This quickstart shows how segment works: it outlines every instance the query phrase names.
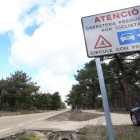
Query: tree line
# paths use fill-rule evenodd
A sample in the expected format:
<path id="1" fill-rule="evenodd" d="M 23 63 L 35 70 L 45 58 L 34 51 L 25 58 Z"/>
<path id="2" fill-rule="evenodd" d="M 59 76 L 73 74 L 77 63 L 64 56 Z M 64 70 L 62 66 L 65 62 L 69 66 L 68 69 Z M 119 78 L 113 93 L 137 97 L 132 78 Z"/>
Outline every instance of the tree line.
<path id="1" fill-rule="evenodd" d="M 36 109 L 47 109 L 52 110 L 61 109 L 65 109 L 66 107 L 64 102 L 62 102 L 60 93 L 58 92 L 52 93 L 54 94 L 49 93 L 45 93 L 39 92 L 40 86 L 38 86 L 36 82 L 31 81 L 31 77 L 30 77 L 25 73 L 22 71 L 17 71 L 13 74 L 9 74 L 11 75 L 5 79 L 2 78 L 0 81 L 0 110 L 12 110 L 10 111 L 17 110 L 22 110 L 29 109 L 27 110 Z"/>
<path id="2" fill-rule="evenodd" d="M 140 95 L 140 52 L 135 52 L 137 53 L 130 53 L 120 54 L 109 56 L 107 56 L 101 57 L 101 61 L 104 77 L 108 98 L 109 99 L 116 100 L 114 99 L 124 98 L 125 100 L 125 106 L 127 110 L 131 109 L 130 101 L 130 97 L 139 97 Z M 77 70 L 77 74 L 74 75 L 76 81 L 78 81 L 78 84 L 72 86 L 71 91 L 66 96 L 66 102 L 74 108 L 97 108 L 102 106 L 102 100 L 97 96 L 101 94 L 99 83 L 95 60 L 91 60 L 90 62 L 85 64 L 83 68 L 79 70 Z M 104 60 L 109 60 L 109 62 L 108 63 Z"/>

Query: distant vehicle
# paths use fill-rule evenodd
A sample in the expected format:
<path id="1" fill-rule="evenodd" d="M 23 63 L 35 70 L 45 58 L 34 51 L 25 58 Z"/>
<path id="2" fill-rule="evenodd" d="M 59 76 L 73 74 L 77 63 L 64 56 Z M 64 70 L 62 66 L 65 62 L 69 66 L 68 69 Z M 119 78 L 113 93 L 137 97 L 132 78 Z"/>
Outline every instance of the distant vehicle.
<path id="1" fill-rule="evenodd" d="M 140 126 L 140 103 L 136 103 L 136 107 L 132 109 L 131 108 L 130 115 L 131 119 L 134 126 Z"/>
<path id="2" fill-rule="evenodd" d="M 135 40 L 135 36 L 130 33 L 125 33 L 127 34 L 122 34 L 120 40 L 121 38 L 122 43 L 123 42 L 126 40 Z"/>

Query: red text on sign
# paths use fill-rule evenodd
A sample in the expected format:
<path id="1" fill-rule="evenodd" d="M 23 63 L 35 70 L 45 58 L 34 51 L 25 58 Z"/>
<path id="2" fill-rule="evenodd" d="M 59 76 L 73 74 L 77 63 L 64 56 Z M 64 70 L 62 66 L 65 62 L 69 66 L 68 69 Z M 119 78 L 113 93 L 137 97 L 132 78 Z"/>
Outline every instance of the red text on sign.
<path id="1" fill-rule="evenodd" d="M 136 15 L 139 14 L 139 10 L 138 10 L 134 8 L 132 11 L 123 11 L 120 13 L 111 14 L 105 15 L 98 17 L 95 18 L 95 23 L 98 22 L 109 20 L 111 20 L 122 17 L 127 17 L 132 15 Z"/>

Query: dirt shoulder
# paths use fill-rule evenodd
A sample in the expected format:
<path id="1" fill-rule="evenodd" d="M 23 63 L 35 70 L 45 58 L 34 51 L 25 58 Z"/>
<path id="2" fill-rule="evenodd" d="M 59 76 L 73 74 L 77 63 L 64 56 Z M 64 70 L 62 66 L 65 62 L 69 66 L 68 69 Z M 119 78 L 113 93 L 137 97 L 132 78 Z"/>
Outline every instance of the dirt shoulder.
<path id="1" fill-rule="evenodd" d="M 79 121 L 79 120 L 78 121 L 70 120 L 68 122 L 67 120 L 62 120 L 63 117 L 64 117 L 64 114 L 63 115 L 62 114 L 46 120 L 46 121 L 37 122 L 38 123 L 32 124 L 32 125 L 29 125 L 27 127 L 24 127 L 25 130 L 62 130 L 62 131 L 72 131 L 72 130 L 75 130 L 76 131 L 77 129 L 81 128 L 87 125 L 94 125 L 94 126 L 97 126 L 97 125 L 103 125 L 103 126 L 106 126 L 106 120 L 105 120 L 105 116 L 103 114 L 104 114 L 103 112 L 99 112 L 99 114 L 104 116 L 100 116 L 90 120 L 86 120 L 86 121 Z M 112 119 L 112 123 L 113 125 L 130 125 L 131 124 L 132 125 L 132 123 L 130 118 L 130 115 L 129 114 L 118 114 L 118 113 L 111 113 L 111 119 Z M 93 110 L 92 111 L 90 110 L 90 112 L 94 113 L 93 112 L 96 112 L 95 114 L 98 112 L 96 110 Z M 66 115 L 68 119 L 69 114 Z M 89 114 L 89 112 L 85 111 L 84 112 L 87 112 L 87 114 Z M 60 117 L 62 115 L 63 117 Z M 60 119 L 61 121 L 58 121 Z M 66 118 L 65 119 L 66 119 Z M 74 118 L 75 119 L 75 118 Z M 51 121 L 50 121 L 51 120 Z"/>
<path id="2" fill-rule="evenodd" d="M 107 127 L 105 126 L 99 126 L 89 125 L 87 126 L 86 126 L 78 130 L 77 129 L 77 134 L 78 140 L 108 140 L 109 138 L 108 139 L 108 134 Z M 140 138 L 140 127 L 136 127 L 132 125 L 123 125 L 119 126 L 113 126 L 113 130 L 115 138 L 115 140 L 139 140 Z"/>
<path id="3" fill-rule="evenodd" d="M 24 110 L 22 111 L 12 111 L 14 112 L 8 111 L 0 111 L 0 117 L 11 116 L 23 115 L 30 114 L 42 113 L 47 112 L 51 112 L 56 110 L 32 110 L 30 111 Z"/>
<path id="4" fill-rule="evenodd" d="M 79 112 L 71 111 L 67 111 L 67 112 L 56 115 L 48 119 L 40 121 L 22 128 L 22 130 L 25 130 L 28 134 L 31 132 L 41 140 L 44 140 L 43 137 L 47 140 L 49 140 L 50 136 L 54 136 L 54 132 L 61 131 L 73 131 L 77 132 L 78 140 L 86 140 L 90 139 L 105 140 L 104 138 L 106 138 L 107 140 L 108 135 L 104 113 L 97 110 L 83 110 L 82 112 L 78 111 Z M 111 113 L 111 117 L 114 130 L 117 137 L 122 134 L 123 131 L 123 134 L 125 130 L 127 131 L 134 130 L 135 132 L 135 129 L 131 128 L 132 124 L 129 114 L 125 114 Z M 131 126 L 129 127 L 127 129 L 123 128 L 123 125 Z M 87 119 L 87 115 L 90 120 L 85 120 Z M 121 124 L 122 128 L 120 130 L 120 126 Z M 91 119 L 89 116 L 91 115 L 92 116 Z M 93 116 L 95 117 L 93 118 L 92 118 Z M 80 121 L 79 119 L 80 117 Z M 96 136 L 95 134 L 96 132 Z"/>
<path id="5" fill-rule="evenodd" d="M 65 112 L 60 115 L 57 115 L 48 119 L 45 120 L 50 121 L 85 121 L 97 118 L 105 115 L 103 114 L 99 114 L 88 112 L 84 112 L 80 110 L 72 110 L 74 111 L 69 111 Z"/>
<path id="6" fill-rule="evenodd" d="M 112 124 L 115 125 L 127 125 L 132 124 L 132 123 L 129 112 L 125 113 L 124 112 L 120 113 L 116 112 L 118 113 L 115 112 L 114 113 L 110 113 L 111 115 Z M 89 112 L 99 114 L 103 114 L 105 113 L 97 110 L 83 110 L 83 112 Z M 100 123 L 100 125 L 106 125 L 105 117 L 101 117 L 103 118 L 99 118 L 97 119 Z"/>

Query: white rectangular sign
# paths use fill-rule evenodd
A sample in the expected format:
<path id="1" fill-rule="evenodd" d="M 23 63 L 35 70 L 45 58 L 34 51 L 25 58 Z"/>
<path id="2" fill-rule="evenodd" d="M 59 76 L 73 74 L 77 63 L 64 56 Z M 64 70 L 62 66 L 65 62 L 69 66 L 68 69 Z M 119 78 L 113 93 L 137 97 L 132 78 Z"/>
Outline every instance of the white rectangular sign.
<path id="1" fill-rule="evenodd" d="M 87 56 L 90 57 L 109 55 L 120 53 L 130 52 L 135 51 L 140 51 L 140 6 L 135 6 L 137 7 L 133 7 L 119 10 L 105 13 L 86 17 L 81 18 L 82 23 L 85 40 L 86 47 L 87 51 Z"/>

